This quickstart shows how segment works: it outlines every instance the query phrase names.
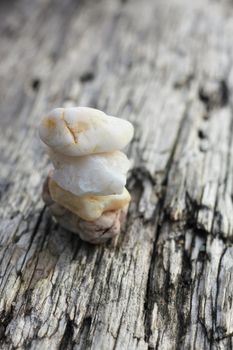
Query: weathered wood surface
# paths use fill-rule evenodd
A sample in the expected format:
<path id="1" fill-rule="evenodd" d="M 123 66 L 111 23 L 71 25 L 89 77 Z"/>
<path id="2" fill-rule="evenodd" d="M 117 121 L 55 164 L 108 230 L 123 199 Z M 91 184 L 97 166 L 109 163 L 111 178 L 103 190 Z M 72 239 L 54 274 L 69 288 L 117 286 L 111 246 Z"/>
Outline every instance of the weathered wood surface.
<path id="1" fill-rule="evenodd" d="M 233 75 L 233 10 L 231 1 L 139 0 L 64 1 L 42 0 L 21 0 L 0 2 L 1 59 L 0 72 L 0 196 L 1 200 L 0 249 L 0 349 L 141 349 L 231 349 L 233 332 L 233 145 L 232 141 L 233 125 L 232 105 Z M 134 140 L 128 150 L 128 154 L 135 164 L 128 179 L 133 198 L 125 230 L 118 239 L 104 246 L 91 246 L 58 227 L 51 219 L 41 200 L 41 186 L 50 166 L 37 137 L 36 130 L 40 117 L 51 108 L 64 105 L 89 105 L 129 120 L 134 124 L 136 132 Z"/>

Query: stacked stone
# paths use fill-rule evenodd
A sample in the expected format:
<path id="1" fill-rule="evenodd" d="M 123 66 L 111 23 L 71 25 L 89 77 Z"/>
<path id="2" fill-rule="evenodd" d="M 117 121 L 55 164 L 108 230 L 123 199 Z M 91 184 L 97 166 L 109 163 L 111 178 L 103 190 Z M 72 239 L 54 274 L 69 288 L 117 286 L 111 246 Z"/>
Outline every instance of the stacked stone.
<path id="1" fill-rule="evenodd" d="M 94 243 L 103 242 L 119 233 L 122 220 L 127 210 L 131 198 L 125 186 L 127 173 L 131 165 L 125 154 L 120 151 L 129 143 L 133 136 L 133 127 L 130 122 L 107 115 L 99 110 L 83 107 L 75 108 L 58 108 L 49 113 L 42 121 L 39 128 L 40 139 L 47 145 L 48 153 L 52 161 L 54 169 L 48 177 L 44 187 L 43 197 L 46 203 L 50 208 L 54 216 L 61 225 L 71 231 L 79 234 L 82 239 Z"/>

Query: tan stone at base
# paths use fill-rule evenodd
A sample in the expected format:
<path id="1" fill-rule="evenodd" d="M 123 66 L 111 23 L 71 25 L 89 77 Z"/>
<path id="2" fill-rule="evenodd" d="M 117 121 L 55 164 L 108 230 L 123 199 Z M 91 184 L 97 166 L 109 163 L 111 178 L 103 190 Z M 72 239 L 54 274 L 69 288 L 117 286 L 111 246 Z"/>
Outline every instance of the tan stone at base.
<path id="1" fill-rule="evenodd" d="M 43 199 L 46 204 L 49 208 L 52 214 L 56 220 L 61 226 L 70 231 L 74 233 L 79 235 L 82 240 L 95 244 L 103 243 L 119 234 L 126 215 L 128 209 L 128 205 L 121 209 L 110 211 L 103 213 L 101 217 L 96 220 L 92 221 L 87 221 L 80 218 L 80 217 L 52 200 L 49 190 L 48 183 L 48 177 L 44 183 L 43 192 Z"/>
<path id="2" fill-rule="evenodd" d="M 105 196 L 95 196 L 93 195 L 77 196 L 68 191 L 67 191 L 62 188 L 49 176 L 48 179 L 48 187 L 50 195 L 53 201 L 59 204 L 82 219 L 86 221 L 95 221 L 102 216 L 104 212 L 115 211 L 121 209 L 129 204 L 131 198 L 129 193 L 125 187 L 122 194 Z"/>

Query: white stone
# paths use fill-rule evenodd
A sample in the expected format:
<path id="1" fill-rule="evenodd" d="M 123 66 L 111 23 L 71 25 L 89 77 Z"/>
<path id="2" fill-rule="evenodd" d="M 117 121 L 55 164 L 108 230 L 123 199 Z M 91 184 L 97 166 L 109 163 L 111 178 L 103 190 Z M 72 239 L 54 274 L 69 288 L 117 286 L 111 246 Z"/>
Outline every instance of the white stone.
<path id="1" fill-rule="evenodd" d="M 131 141 L 133 134 L 133 127 L 131 123 L 125 120 L 107 115 L 99 110 L 85 107 L 75 107 L 71 108 L 57 108 L 50 112 L 48 116 L 44 117 L 40 125 L 39 130 L 41 140 L 55 151 L 62 154 L 70 156 L 79 156 L 105 152 L 111 152 L 122 149 Z"/>
<path id="2" fill-rule="evenodd" d="M 95 154 L 81 157 L 68 157 L 51 151 L 49 153 L 55 169 L 52 175 L 53 180 L 57 182 L 58 185 L 67 191 L 79 196 L 90 194 L 103 196 L 108 195 L 120 194 L 123 192 L 126 182 L 126 176 L 130 166 L 130 162 L 124 153 L 117 151 L 110 153 Z"/>

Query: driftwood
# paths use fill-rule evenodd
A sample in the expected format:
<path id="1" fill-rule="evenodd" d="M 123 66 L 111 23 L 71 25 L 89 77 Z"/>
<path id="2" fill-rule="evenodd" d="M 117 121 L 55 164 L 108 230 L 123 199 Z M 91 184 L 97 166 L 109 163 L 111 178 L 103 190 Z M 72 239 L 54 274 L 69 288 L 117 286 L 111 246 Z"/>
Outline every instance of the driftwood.
<path id="1" fill-rule="evenodd" d="M 140 0 L 60 1 L 40 0 L 34 1 L 23 0 L 19 1 L 0 1 L 1 43 L 0 48 L 0 104 L 1 108 L 0 131 L 0 245 L 0 349 L 119 349 L 231 349 L 233 332 L 233 145 L 232 141 L 233 125 L 232 105 L 233 75 L 232 65 L 233 49 L 233 10 L 231 1 Z M 125 229 L 118 238 L 102 246 L 89 245 L 53 222 L 41 198 L 42 184 L 50 168 L 47 158 L 36 133 L 36 128 L 43 114 L 55 106 L 87 105 L 130 120 L 134 124 L 136 132 L 134 140 L 128 149 L 128 155 L 135 162 L 127 183 L 133 198 L 128 215 Z"/>

